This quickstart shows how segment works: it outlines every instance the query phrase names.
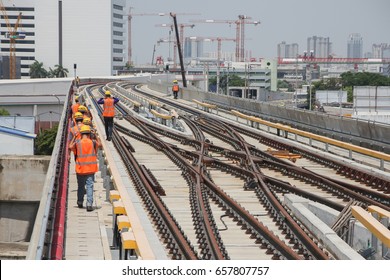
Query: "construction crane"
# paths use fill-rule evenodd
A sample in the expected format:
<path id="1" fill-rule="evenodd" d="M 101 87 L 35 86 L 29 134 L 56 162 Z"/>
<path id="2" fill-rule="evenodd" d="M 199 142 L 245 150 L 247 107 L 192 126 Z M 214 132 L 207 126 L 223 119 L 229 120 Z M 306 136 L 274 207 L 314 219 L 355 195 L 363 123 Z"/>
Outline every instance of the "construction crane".
<path id="1" fill-rule="evenodd" d="M 9 38 L 10 47 L 9 52 L 10 52 L 9 59 L 9 78 L 11 79 L 15 79 L 16 77 L 16 65 L 15 48 L 15 44 L 17 39 L 24 39 L 25 36 L 22 34 L 18 34 L 17 30 L 20 24 L 22 13 L 20 12 L 18 16 L 14 25 L 12 27 L 11 24 L 10 24 L 6 9 L 4 6 L 2 1 L 0 0 L 0 8 L 7 27 L 8 31 L 6 34 L 6 38 Z"/>
<path id="2" fill-rule="evenodd" d="M 181 43 L 182 51 L 183 53 L 184 39 L 184 28 L 188 27 L 193 28 L 195 27 L 195 24 L 179 24 L 180 41 Z M 156 27 L 167 27 L 171 29 L 171 31 L 173 31 L 174 25 L 172 24 L 157 24 Z"/>
<path id="3" fill-rule="evenodd" d="M 245 25 L 248 24 L 252 24 L 256 26 L 260 24 L 260 21 L 250 21 L 251 17 L 243 15 L 239 15 L 237 20 L 213 20 L 215 19 L 207 20 L 192 20 L 189 22 L 200 23 L 226 23 L 230 25 L 235 24 L 236 26 L 236 43 L 235 58 L 236 62 L 244 62 L 245 48 Z"/>
<path id="4" fill-rule="evenodd" d="M 221 57 L 222 41 L 235 41 L 237 40 L 233 38 L 215 37 L 189 37 L 191 41 L 192 40 L 201 41 L 199 40 L 213 42 L 217 41 L 218 45 L 217 43 L 217 93 L 219 93 L 219 87 L 220 73 Z"/>
<path id="5" fill-rule="evenodd" d="M 128 21 L 128 64 L 131 65 L 132 63 L 132 20 L 133 16 L 170 16 L 170 13 L 166 12 L 154 13 L 132 13 L 133 6 L 129 8 Z M 199 15 L 201 14 L 195 13 L 176 13 L 176 15 Z"/>
<path id="6" fill-rule="evenodd" d="M 196 36 L 198 37 L 187 37 L 191 40 L 200 41 L 210 42 L 214 42 L 217 41 L 217 57 L 218 65 L 219 65 L 221 61 L 221 57 L 222 41 L 231 41 L 235 42 L 237 40 L 233 38 L 217 37 L 200 37 Z"/>
<path id="7" fill-rule="evenodd" d="M 173 68 L 176 68 L 177 66 L 177 45 L 175 40 L 171 40 L 171 38 L 167 39 L 160 38 L 157 42 L 157 45 L 160 45 L 162 43 L 173 43 Z M 169 59 L 168 60 L 169 62 Z"/>

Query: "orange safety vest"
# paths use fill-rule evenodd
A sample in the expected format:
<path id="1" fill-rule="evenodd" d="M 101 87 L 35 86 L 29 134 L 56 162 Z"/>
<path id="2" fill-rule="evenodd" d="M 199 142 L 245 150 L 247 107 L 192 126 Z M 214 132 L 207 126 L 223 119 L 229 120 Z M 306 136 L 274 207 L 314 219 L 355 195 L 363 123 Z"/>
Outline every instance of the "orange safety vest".
<path id="1" fill-rule="evenodd" d="M 70 142 L 73 139 L 74 135 L 77 135 L 76 140 L 79 139 L 81 139 L 81 133 L 79 131 L 80 127 L 79 127 L 76 122 L 76 125 L 70 128 L 69 136 L 68 138 Z"/>
<path id="2" fill-rule="evenodd" d="M 77 174 L 82 175 L 87 175 L 96 173 L 98 170 L 97 159 L 96 142 L 90 139 L 83 138 L 85 139 L 76 140 L 75 145 L 76 143 L 76 156 L 77 156 L 76 160 L 75 169 Z"/>
<path id="3" fill-rule="evenodd" d="M 104 107 L 103 116 L 106 117 L 114 117 L 115 115 L 114 99 L 112 98 L 107 98 L 104 100 L 103 109 Z"/>
<path id="4" fill-rule="evenodd" d="M 79 103 L 76 103 L 72 105 L 72 112 L 73 116 L 77 111 L 78 113 L 78 109 L 80 105 Z"/>
<path id="5" fill-rule="evenodd" d="M 174 86 L 173 84 L 172 90 L 175 91 L 179 91 L 179 87 L 176 83 Z"/>

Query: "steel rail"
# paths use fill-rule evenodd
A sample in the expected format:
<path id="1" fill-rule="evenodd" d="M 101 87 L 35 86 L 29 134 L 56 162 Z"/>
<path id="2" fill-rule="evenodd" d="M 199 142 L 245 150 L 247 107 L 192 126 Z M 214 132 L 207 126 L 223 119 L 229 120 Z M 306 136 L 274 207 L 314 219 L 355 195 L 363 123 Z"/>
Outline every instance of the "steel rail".
<path id="1" fill-rule="evenodd" d="M 140 166 L 132 154 L 127 147 L 126 143 L 119 135 L 119 134 L 114 127 L 113 134 L 113 140 L 114 144 L 125 163 L 129 173 L 133 181 L 137 187 L 137 190 L 150 212 L 157 225 L 160 234 L 170 250 L 170 254 L 175 258 L 181 259 L 183 257 L 188 260 L 195 260 L 199 258 L 194 250 L 194 248 L 168 209 L 159 196 L 155 191 L 146 177 Z M 102 108 L 97 103 L 95 99 L 91 98 L 95 107 L 99 114 L 100 119 L 102 120 Z M 93 95 L 90 91 L 89 95 Z M 116 105 L 117 109 L 120 106 Z"/>
<path id="2" fill-rule="evenodd" d="M 276 219 L 282 219 L 290 228 L 295 234 L 298 239 L 304 244 L 306 248 L 315 258 L 320 259 L 329 259 L 329 257 L 314 243 L 294 220 L 270 190 L 264 181 L 264 175 L 258 167 L 253 158 L 250 150 L 253 146 L 248 144 L 241 135 L 237 133 L 234 129 L 219 121 L 213 120 L 216 125 L 222 128 L 226 131 L 230 131 L 230 135 L 234 136 L 236 140 L 240 142 L 243 149 L 247 156 L 245 164 L 246 168 L 253 171 L 255 174 L 255 179 L 258 187 L 255 187 L 256 192 L 260 191 L 265 195 L 276 211 L 275 216 Z"/>

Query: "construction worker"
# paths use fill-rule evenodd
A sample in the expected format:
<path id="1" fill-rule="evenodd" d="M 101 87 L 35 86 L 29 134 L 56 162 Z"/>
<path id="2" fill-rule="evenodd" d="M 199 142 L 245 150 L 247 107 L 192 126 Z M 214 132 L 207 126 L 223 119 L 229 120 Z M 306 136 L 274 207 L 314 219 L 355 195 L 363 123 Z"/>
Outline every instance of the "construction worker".
<path id="1" fill-rule="evenodd" d="M 173 83 L 174 83 L 172 87 L 172 91 L 173 93 L 174 99 L 177 99 L 178 95 L 179 89 L 178 81 L 176 80 L 174 80 Z"/>
<path id="2" fill-rule="evenodd" d="M 91 136 L 92 138 L 95 134 L 93 133 L 96 133 L 96 130 L 90 118 L 86 117 L 85 116 L 82 122 L 83 125 L 86 125 L 90 126 L 91 132 Z"/>
<path id="3" fill-rule="evenodd" d="M 77 111 L 78 113 L 78 109 L 80 105 L 79 100 L 79 99 L 76 95 L 75 99 L 75 103 L 73 104 L 72 105 L 70 110 L 72 111 L 70 112 L 72 115 L 73 116 Z"/>
<path id="4" fill-rule="evenodd" d="M 79 112 L 76 112 L 74 115 L 74 123 L 75 125 L 70 128 L 69 133 L 68 139 L 70 142 L 73 138 L 74 137 L 79 138 L 77 139 L 81 138 L 81 136 L 79 132 L 81 125 L 82 127 L 84 116 L 83 118 L 83 114 Z"/>
<path id="5" fill-rule="evenodd" d="M 103 114 L 105 127 L 106 139 L 107 141 L 111 141 L 112 137 L 113 127 L 113 121 L 115 114 L 115 104 L 119 102 L 119 99 L 111 96 L 111 92 L 108 90 L 106 91 L 105 92 L 105 99 L 101 98 L 96 102 L 99 104 L 103 104 L 103 110 L 104 108 Z"/>
<path id="6" fill-rule="evenodd" d="M 92 121 L 92 116 L 87 107 L 83 105 L 80 105 L 78 109 L 79 110 L 77 111 L 82 113 L 84 117 L 87 117 L 91 119 Z"/>
<path id="7" fill-rule="evenodd" d="M 86 207 L 88 212 L 93 211 L 93 194 L 94 174 L 98 171 L 97 154 L 98 149 L 102 146 L 98 135 L 95 135 L 95 139 L 91 139 L 91 130 L 88 125 L 84 125 L 80 127 L 81 139 L 73 138 L 68 148 L 76 154 L 75 168 L 77 180 L 78 187 L 77 196 L 77 206 L 83 209 L 84 195 L 86 191 L 87 196 L 87 200 Z"/>

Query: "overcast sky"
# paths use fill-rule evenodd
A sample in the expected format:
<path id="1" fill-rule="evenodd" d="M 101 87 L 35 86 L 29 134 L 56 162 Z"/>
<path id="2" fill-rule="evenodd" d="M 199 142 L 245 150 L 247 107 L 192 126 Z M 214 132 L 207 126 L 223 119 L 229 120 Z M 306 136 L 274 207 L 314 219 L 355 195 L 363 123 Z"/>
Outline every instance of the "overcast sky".
<path id="1" fill-rule="evenodd" d="M 340 57 L 347 57 L 347 41 L 350 33 L 360 33 L 363 39 L 363 52 L 372 51 L 372 44 L 379 43 L 390 43 L 390 0 L 325 0 L 321 1 L 309 0 L 241 0 L 237 1 L 227 0 L 130 0 L 133 14 L 172 12 L 177 13 L 177 22 L 185 24 L 190 23 L 190 20 L 213 19 L 218 20 L 236 20 L 239 14 L 251 17 L 253 21 L 257 20 L 261 21 L 261 25 L 246 25 L 245 34 L 247 39 L 245 43 L 245 49 L 252 52 L 252 56 L 257 58 L 262 57 L 272 58 L 277 56 L 277 44 L 285 40 L 287 44 L 298 43 L 300 54 L 307 48 L 307 38 L 313 36 L 329 37 L 333 45 L 333 53 Z M 150 63 L 152 58 L 154 44 L 161 38 L 168 38 L 169 28 L 156 27 L 156 25 L 165 23 L 169 24 L 173 22 L 171 17 L 165 16 L 144 16 L 134 15 L 132 22 L 132 39 L 133 61 L 137 63 Z M 185 28 L 184 36 L 222 37 L 235 38 L 235 25 L 197 23 L 193 29 Z M 156 46 L 156 56 L 161 55 L 166 59 L 169 53 L 167 43 Z M 222 51 L 235 52 L 235 42 L 222 42 Z M 216 51 L 217 43 L 205 43 L 205 51 Z M 179 15 L 182 13 L 201 14 L 199 15 Z"/>

